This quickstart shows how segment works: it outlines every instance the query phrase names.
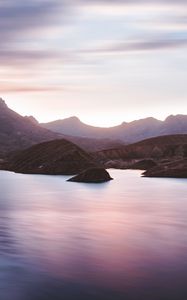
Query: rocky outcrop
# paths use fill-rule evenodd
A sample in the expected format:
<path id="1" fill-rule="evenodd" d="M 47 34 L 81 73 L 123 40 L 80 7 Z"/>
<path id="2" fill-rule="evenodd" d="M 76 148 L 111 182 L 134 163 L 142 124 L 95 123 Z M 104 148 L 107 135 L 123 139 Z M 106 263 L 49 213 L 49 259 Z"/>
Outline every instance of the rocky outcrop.
<path id="1" fill-rule="evenodd" d="M 187 159 L 182 159 L 172 162 L 162 163 L 159 165 L 148 170 L 143 173 L 143 176 L 148 177 L 160 177 L 179 178 L 187 178 Z"/>
<path id="2" fill-rule="evenodd" d="M 98 167 L 96 168 L 90 168 L 84 171 L 70 179 L 68 181 L 72 182 L 76 182 L 93 183 L 101 183 L 106 182 L 112 180 L 112 179 L 107 171 L 103 168 L 98 168 Z"/>
<path id="3" fill-rule="evenodd" d="M 78 173 L 88 168 L 99 166 L 94 160 L 92 156 L 80 148 L 76 145 L 64 139 L 40 143 L 18 153 L 10 158 L 5 168 L 8 170 L 13 171 L 18 173 L 35 174 L 61 175 L 73 175 Z"/>

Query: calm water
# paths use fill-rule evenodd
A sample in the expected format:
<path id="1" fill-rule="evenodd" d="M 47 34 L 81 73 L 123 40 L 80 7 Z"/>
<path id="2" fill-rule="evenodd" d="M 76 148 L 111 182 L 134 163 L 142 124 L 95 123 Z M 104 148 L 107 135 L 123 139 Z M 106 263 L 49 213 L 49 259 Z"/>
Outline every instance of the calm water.
<path id="1" fill-rule="evenodd" d="M 102 185 L 71 183 L 66 182 L 67 177 L 59 176 L 22 175 L 6 172 L 0 172 L 0 300 L 95 300 L 119 300 L 123 299 L 146 300 L 187 299 L 187 180 L 175 179 L 156 179 L 140 178 L 140 171 L 129 171 L 111 170 L 111 174 L 116 180 Z"/>

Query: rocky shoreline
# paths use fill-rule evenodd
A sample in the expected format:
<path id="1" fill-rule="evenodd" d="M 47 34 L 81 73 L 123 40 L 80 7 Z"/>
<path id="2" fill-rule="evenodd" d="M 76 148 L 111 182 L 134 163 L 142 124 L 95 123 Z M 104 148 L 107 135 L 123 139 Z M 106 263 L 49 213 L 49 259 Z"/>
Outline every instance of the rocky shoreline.
<path id="1" fill-rule="evenodd" d="M 177 178 L 187 178 L 187 159 L 179 159 L 175 161 L 166 162 L 168 163 L 163 163 L 150 169 L 145 171 L 142 175 L 146 177 L 158 177 Z"/>

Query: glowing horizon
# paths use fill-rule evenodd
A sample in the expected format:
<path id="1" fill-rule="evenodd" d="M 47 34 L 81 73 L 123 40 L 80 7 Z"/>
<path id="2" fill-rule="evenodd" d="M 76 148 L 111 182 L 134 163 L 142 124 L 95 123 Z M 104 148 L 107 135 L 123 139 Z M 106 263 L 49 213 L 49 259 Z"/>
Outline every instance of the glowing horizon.
<path id="1" fill-rule="evenodd" d="M 33 110 L 34 111 L 29 111 L 29 107 L 28 106 L 24 108 L 22 106 L 14 105 L 13 102 L 4 99 L 9 108 L 13 110 L 19 114 L 23 116 L 32 116 L 40 123 L 45 123 L 54 121 L 59 120 L 61 120 L 72 117 L 77 117 L 81 122 L 86 124 L 87 125 L 95 126 L 104 128 L 117 126 L 123 123 L 123 122 L 127 122 L 128 123 L 133 121 L 151 117 L 161 121 L 164 121 L 169 115 L 173 115 L 184 114 L 179 110 L 180 111 L 174 113 L 170 111 L 168 114 L 148 115 L 127 115 L 123 114 L 119 115 L 107 115 L 103 121 L 103 118 L 101 114 L 98 118 L 98 116 L 89 116 L 74 114 L 61 114 L 60 112 L 57 114 L 52 114 L 46 115 L 42 118 L 39 111 L 39 113 Z"/>

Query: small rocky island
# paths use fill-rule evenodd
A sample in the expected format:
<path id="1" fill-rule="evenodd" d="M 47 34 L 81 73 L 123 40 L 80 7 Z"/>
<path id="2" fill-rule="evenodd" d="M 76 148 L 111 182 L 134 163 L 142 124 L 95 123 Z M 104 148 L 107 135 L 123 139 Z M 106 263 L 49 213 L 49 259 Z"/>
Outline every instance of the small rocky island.
<path id="1" fill-rule="evenodd" d="M 114 178 L 111 178 L 109 174 L 104 168 L 98 167 L 93 167 L 95 168 L 90 168 L 71 178 L 67 181 L 73 182 L 77 182 L 92 183 L 101 183 L 109 181 L 113 179 Z"/>

